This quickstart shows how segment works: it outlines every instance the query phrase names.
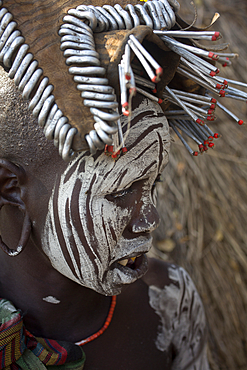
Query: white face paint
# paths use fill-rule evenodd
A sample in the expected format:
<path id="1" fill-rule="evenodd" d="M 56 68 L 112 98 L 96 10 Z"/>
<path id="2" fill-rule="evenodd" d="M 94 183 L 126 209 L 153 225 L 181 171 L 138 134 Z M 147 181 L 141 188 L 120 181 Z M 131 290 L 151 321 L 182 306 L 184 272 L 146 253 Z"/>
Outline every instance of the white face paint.
<path id="1" fill-rule="evenodd" d="M 159 106 L 145 99 L 140 106 L 134 111 L 131 130 L 126 143 L 128 152 L 116 161 L 102 153 L 93 157 L 82 154 L 72 161 L 56 184 L 49 202 L 49 208 L 43 233 L 43 249 L 49 258 L 54 268 L 69 278 L 84 286 L 106 295 L 112 295 L 120 293 L 124 284 L 130 284 L 142 276 L 147 270 L 146 256 L 142 255 L 150 250 L 152 240 L 149 233 L 157 227 L 157 216 L 152 200 L 151 192 L 157 175 L 162 171 L 168 160 L 169 140 L 168 126 Z"/>

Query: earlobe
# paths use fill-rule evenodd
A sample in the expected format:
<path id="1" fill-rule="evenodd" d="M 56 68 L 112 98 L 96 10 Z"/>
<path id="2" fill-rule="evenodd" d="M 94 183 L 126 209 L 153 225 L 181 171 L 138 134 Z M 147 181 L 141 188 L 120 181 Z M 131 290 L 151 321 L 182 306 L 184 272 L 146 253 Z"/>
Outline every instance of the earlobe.
<path id="1" fill-rule="evenodd" d="M 21 191 L 20 187 L 24 181 L 25 175 L 25 171 L 19 166 L 9 161 L 4 159 L 0 159 L 0 209 L 3 205 L 7 204 L 17 206 L 22 210 L 24 210 L 24 204 L 21 198 Z"/>
<path id="2" fill-rule="evenodd" d="M 5 205 L 9 205 L 18 207 L 24 214 L 24 217 L 22 229 L 21 236 L 16 249 L 11 249 L 5 244 L 0 235 L 0 246 L 4 252 L 11 256 L 16 256 L 21 253 L 28 241 L 30 235 L 31 229 L 31 222 L 27 212 L 25 204 L 21 198 L 22 190 L 22 184 L 25 182 L 26 174 L 23 168 L 9 161 L 4 159 L 0 159 L 0 209 Z"/>

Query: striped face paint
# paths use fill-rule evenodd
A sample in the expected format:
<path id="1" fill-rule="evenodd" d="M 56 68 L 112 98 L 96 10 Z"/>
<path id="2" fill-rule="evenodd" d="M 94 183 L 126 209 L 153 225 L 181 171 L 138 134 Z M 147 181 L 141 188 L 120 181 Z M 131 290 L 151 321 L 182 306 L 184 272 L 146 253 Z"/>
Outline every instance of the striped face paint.
<path id="1" fill-rule="evenodd" d="M 145 254 L 151 247 L 152 239 L 150 234 L 158 225 L 159 219 L 152 199 L 153 183 L 168 161 L 169 139 L 168 124 L 160 108 L 153 102 L 144 100 L 134 112 L 132 120 L 132 127 L 126 143 L 128 152 L 116 161 L 104 154 L 92 156 L 88 156 L 84 153 L 80 155 L 70 163 L 65 171 L 55 184 L 49 203 L 49 208 L 42 236 L 43 250 L 49 258 L 54 268 L 67 277 L 84 286 L 106 295 L 112 295 L 119 294 L 123 285 L 132 283 L 142 276 L 147 270 L 147 260 Z"/>

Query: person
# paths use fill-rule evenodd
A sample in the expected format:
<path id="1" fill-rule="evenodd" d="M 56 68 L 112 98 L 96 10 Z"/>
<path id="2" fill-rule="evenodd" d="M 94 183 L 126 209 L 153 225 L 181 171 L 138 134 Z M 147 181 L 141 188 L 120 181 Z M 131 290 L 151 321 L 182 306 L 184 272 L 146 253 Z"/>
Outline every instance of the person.
<path id="1" fill-rule="evenodd" d="M 207 329 L 203 306 L 195 287 L 189 276 L 182 268 L 166 262 L 147 258 L 152 242 L 151 232 L 159 225 L 159 217 L 155 205 L 155 185 L 167 164 L 170 140 L 168 123 L 159 105 L 144 97 L 138 97 L 132 113 L 130 130 L 125 143 L 128 152 L 115 160 L 101 150 L 92 155 L 88 150 L 79 153 L 69 162 L 63 161 L 54 145 L 46 140 L 15 85 L 8 77 L 7 73 L 1 66 L 0 75 L 0 123 L 1 127 L 0 170 L 0 234 L 0 258 L 1 262 L 0 277 L 0 369 L 82 369 L 86 370 L 177 369 L 209 370 L 206 354 Z"/>

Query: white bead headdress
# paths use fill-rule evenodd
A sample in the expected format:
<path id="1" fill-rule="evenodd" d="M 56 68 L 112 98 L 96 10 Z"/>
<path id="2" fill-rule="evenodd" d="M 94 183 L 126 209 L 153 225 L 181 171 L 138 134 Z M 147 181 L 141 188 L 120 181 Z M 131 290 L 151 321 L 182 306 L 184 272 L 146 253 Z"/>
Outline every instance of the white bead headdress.
<path id="1" fill-rule="evenodd" d="M 84 107 L 93 117 L 93 127 L 87 132 L 70 121 L 59 107 L 53 94 L 54 86 L 50 84 L 47 76 L 43 76 L 43 71 L 30 51 L 27 43 L 11 13 L 8 9 L 8 4 L 0 0 L 0 61 L 22 93 L 24 99 L 30 99 L 29 107 L 48 139 L 53 140 L 64 160 L 70 160 L 76 151 L 84 150 L 88 147 L 91 153 L 104 149 L 115 157 L 126 151 L 121 124 L 120 114 L 131 116 L 131 99 L 137 92 L 162 105 L 170 125 L 193 156 L 214 146 L 213 140 L 220 136 L 211 130 L 205 122 L 214 120 L 216 104 L 241 125 L 244 122 L 216 100 L 216 96 L 237 99 L 246 101 L 247 94 L 229 85 L 246 85 L 233 81 L 226 81 L 220 77 L 218 67 L 213 61 L 224 66 L 231 64 L 230 59 L 237 55 L 208 51 L 210 48 L 199 48 L 197 40 L 204 39 L 214 41 L 221 37 L 220 32 L 195 30 L 183 31 L 176 21 L 176 12 L 180 9 L 177 0 L 155 0 L 136 5 L 128 4 L 124 9 L 118 4 L 114 5 L 94 6 L 79 5 L 74 9 L 69 9 L 57 31 L 60 38 L 60 48 L 63 53 L 63 58 L 81 96 Z M 204 94 L 175 89 L 172 82 L 161 89 L 156 88 L 164 71 L 162 67 L 131 30 L 140 30 L 143 24 L 164 46 L 164 50 L 171 50 L 180 57 L 179 65 L 175 66 L 177 75 L 193 81 L 203 88 Z M 119 101 L 107 77 L 107 72 L 100 59 L 100 55 L 95 44 L 95 35 L 101 33 L 116 33 L 121 30 L 126 30 L 121 59 L 118 64 L 118 79 L 114 85 L 118 90 Z M 198 144 L 199 150 L 192 149 L 184 139 L 185 134 Z M 78 144 L 78 130 L 82 145 Z M 118 112 L 120 104 L 122 112 Z"/>

